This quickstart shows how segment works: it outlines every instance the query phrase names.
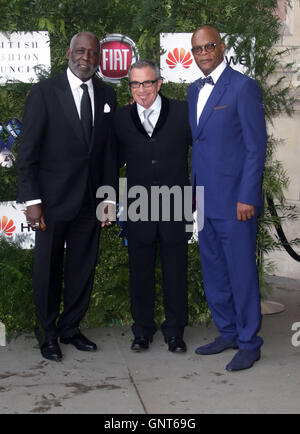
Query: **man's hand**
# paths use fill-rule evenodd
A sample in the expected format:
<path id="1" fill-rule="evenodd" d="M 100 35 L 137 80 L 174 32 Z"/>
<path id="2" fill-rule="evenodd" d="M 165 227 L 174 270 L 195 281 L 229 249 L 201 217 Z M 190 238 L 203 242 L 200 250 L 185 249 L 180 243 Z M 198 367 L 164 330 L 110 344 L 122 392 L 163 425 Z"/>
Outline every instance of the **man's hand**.
<path id="1" fill-rule="evenodd" d="M 252 218 L 255 214 L 255 206 L 246 204 L 239 202 L 237 204 L 237 219 L 240 221 L 245 221 Z"/>
<path id="2" fill-rule="evenodd" d="M 128 102 L 123 105 L 125 106 L 131 105 L 135 102 L 134 98 L 131 98 Z"/>
<path id="3" fill-rule="evenodd" d="M 116 221 L 116 208 L 115 204 L 111 203 L 102 203 L 101 221 L 101 227 L 103 227 L 107 226 L 107 227 L 111 226 L 112 222 Z"/>
<path id="4" fill-rule="evenodd" d="M 26 218 L 29 225 L 34 229 L 38 229 L 40 225 L 41 221 L 44 224 L 42 207 L 41 204 L 37 204 L 29 206 L 28 205 L 26 212 Z"/>

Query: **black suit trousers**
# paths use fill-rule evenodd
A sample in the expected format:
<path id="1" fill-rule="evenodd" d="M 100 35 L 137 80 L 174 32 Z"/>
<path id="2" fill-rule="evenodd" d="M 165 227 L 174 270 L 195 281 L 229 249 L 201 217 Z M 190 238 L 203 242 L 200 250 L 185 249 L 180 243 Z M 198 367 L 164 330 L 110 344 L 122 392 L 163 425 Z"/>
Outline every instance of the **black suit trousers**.
<path id="1" fill-rule="evenodd" d="M 128 241 L 130 272 L 131 300 L 131 312 L 134 322 L 132 329 L 134 336 L 147 336 L 151 338 L 158 328 L 154 320 L 155 290 L 155 275 L 156 253 L 159 244 L 162 272 L 162 280 L 164 304 L 165 320 L 161 326 L 161 330 L 166 337 L 175 336 L 183 336 L 184 328 L 187 324 L 188 320 L 187 281 L 187 251 L 188 245 L 186 240 L 173 244 L 167 242 L 160 236 L 158 228 L 156 238 L 150 243 L 145 243 L 135 239 Z"/>
<path id="2" fill-rule="evenodd" d="M 36 236 L 34 270 L 33 281 L 35 302 L 39 328 L 43 330 L 44 338 L 71 337 L 78 332 L 79 323 L 87 311 L 93 282 L 99 242 L 100 228 L 100 222 L 96 219 L 95 206 L 87 194 L 85 201 L 76 217 L 71 221 L 52 222 L 48 224 L 45 232 L 37 231 Z M 63 297 L 63 309 L 61 313 L 60 306 Z"/>

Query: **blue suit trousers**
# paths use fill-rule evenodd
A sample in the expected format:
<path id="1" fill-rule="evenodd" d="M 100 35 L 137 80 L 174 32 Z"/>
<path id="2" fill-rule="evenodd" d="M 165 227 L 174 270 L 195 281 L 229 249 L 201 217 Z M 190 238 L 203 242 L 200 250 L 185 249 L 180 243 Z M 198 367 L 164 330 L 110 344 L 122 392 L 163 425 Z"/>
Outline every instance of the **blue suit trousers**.
<path id="1" fill-rule="evenodd" d="M 214 321 L 220 333 L 226 339 L 237 339 L 239 349 L 251 350 L 260 348 L 263 341 L 257 334 L 261 325 L 261 311 L 260 298 L 256 260 L 257 216 L 246 221 L 214 219 L 205 217 L 204 227 L 199 233 L 199 244 L 206 298 Z"/>

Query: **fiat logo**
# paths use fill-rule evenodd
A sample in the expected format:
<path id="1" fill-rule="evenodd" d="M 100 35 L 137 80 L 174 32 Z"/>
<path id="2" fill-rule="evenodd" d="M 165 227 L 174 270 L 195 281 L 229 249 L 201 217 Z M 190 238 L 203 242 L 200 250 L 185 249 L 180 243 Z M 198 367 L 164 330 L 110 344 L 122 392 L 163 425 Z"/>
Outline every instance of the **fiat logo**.
<path id="1" fill-rule="evenodd" d="M 129 37 L 119 34 L 111 34 L 106 36 L 106 38 L 101 41 L 100 40 L 101 52 L 100 66 L 97 74 L 106 81 L 114 83 L 118 83 L 122 78 L 127 77 L 130 66 L 138 60 L 139 58 L 135 44 Z"/>

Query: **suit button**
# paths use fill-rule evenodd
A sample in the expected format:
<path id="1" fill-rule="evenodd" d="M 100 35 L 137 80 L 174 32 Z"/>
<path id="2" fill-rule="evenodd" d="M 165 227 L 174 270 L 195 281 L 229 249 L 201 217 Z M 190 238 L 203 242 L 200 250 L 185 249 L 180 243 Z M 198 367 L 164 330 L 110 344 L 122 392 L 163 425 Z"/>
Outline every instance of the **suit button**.
<path id="1" fill-rule="evenodd" d="M 156 160 L 152 160 L 152 164 L 157 164 L 159 162 Z"/>
<path id="2" fill-rule="evenodd" d="M 197 139 L 196 138 L 195 143 L 199 143 L 199 139 Z"/>

